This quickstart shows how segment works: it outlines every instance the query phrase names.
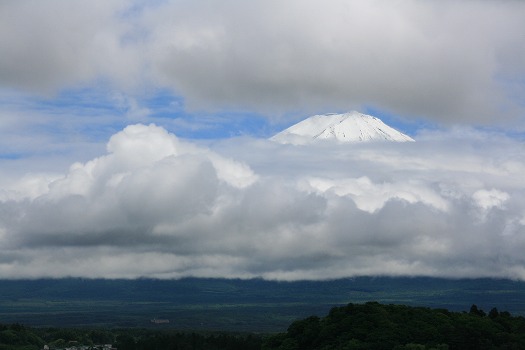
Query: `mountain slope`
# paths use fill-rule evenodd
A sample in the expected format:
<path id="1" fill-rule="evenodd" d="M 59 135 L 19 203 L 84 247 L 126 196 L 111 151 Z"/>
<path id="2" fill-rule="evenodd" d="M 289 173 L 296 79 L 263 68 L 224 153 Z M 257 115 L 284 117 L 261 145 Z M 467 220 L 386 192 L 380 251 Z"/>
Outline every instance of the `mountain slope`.
<path id="1" fill-rule="evenodd" d="M 321 140 L 333 140 L 341 142 L 358 142 L 381 141 L 407 142 L 414 141 L 412 138 L 392 128 L 384 123 L 378 118 L 357 112 L 353 111 L 348 113 L 340 114 L 334 114 L 316 115 L 308 118 L 282 131 L 271 138 L 273 141 L 285 144 L 305 144 Z"/>

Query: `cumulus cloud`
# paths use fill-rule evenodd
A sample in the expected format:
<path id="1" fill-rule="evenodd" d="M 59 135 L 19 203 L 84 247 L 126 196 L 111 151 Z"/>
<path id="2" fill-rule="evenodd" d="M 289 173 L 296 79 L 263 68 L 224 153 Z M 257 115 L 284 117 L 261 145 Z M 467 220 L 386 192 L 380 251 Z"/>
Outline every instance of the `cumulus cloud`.
<path id="1" fill-rule="evenodd" d="M 368 212 L 373 213 L 382 208 L 390 200 L 397 199 L 412 203 L 420 202 L 436 208 L 440 210 L 446 211 L 448 206 L 446 200 L 430 189 L 426 187 L 410 181 L 402 183 L 386 183 L 374 184 L 368 177 L 364 177 L 339 180 L 335 180 L 314 178 L 307 180 L 308 185 L 315 191 L 321 193 L 331 192 L 339 196 L 352 198 L 358 208 Z"/>
<path id="2" fill-rule="evenodd" d="M 405 117 L 421 117 L 444 123 L 512 123 L 513 127 L 523 128 L 525 60 L 525 3 L 520 1 L 332 1 L 328 4 L 310 0 L 259 0 L 243 3 L 236 1 L 67 1 L 1 1 L 0 6 L 0 147 L 0 277 L 84 276 L 89 277 L 260 277 L 276 279 L 331 278 L 364 275 L 492 276 L 525 279 L 525 196 L 523 143 L 503 135 L 460 127 L 448 131 L 420 131 L 415 144 L 282 145 L 265 140 L 241 138 L 211 142 L 183 140 L 161 127 L 146 122 L 194 110 L 222 111 L 205 117 L 195 112 L 193 127 L 234 120 L 225 110 L 273 117 L 351 109 L 374 108 Z M 172 120 L 165 125 L 182 125 L 186 119 Z M 172 98 L 176 99 L 176 108 L 166 107 Z M 98 142 L 108 140 L 105 152 Z"/>
<path id="3" fill-rule="evenodd" d="M 112 136 L 107 145 L 107 153 L 84 163 L 75 163 L 60 178 L 28 174 L 23 180 L 27 185 L 0 182 L 0 276 L 6 278 L 54 276 L 114 277 L 133 278 L 141 276 L 171 278 L 187 276 L 286 279 L 319 279 L 366 275 L 414 275 L 460 277 L 507 277 L 525 280 L 525 261 L 522 253 L 525 246 L 525 186 L 521 170 L 525 165 L 521 143 L 503 137 L 491 139 L 489 148 L 485 138 L 448 138 L 438 134 L 419 138 L 415 144 L 371 143 L 340 145 L 323 144 L 303 146 L 283 145 L 260 139 L 239 138 L 217 142 L 210 148 L 180 139 L 159 126 L 138 124 L 129 126 Z"/>
<path id="4" fill-rule="evenodd" d="M 304 112 L 360 109 L 371 106 L 399 115 L 429 118 L 441 122 L 501 123 L 523 115 L 525 60 L 524 30 L 525 4 L 520 1 L 358 1 L 336 0 L 327 4 L 312 0 L 238 2 L 234 1 L 166 1 L 149 3 L 120 1 L 54 1 L 43 3 L 36 1 L 4 1 L 0 6 L 0 86 L 50 94 L 68 87 L 105 81 L 129 93 L 141 93 L 148 87 L 168 87 L 193 109 L 258 111 L 270 115 Z M 130 117 L 141 118 L 148 111 L 135 108 L 131 102 Z"/>

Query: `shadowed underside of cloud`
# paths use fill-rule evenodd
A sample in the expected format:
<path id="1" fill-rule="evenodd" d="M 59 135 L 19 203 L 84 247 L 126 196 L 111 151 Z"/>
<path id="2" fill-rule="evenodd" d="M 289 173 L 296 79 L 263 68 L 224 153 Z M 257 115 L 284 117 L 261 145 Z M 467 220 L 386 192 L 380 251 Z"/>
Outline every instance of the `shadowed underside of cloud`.
<path id="1" fill-rule="evenodd" d="M 107 145 L 107 153 L 88 162 L 73 164 L 68 173 L 58 178 L 27 177 L 22 180 L 39 186 L 0 187 L 0 278 L 81 276 L 133 278 L 143 276 L 165 278 L 189 276 L 212 277 L 261 277 L 271 279 L 321 279 L 365 275 L 418 275 L 460 277 L 507 277 L 525 280 L 525 179 L 525 160 L 522 144 L 501 137 L 484 140 L 487 136 L 446 138 L 441 135 L 429 135 L 411 144 L 374 143 L 303 146 L 280 145 L 266 140 L 232 139 L 217 143 L 211 148 L 185 141 L 157 126 L 136 124 L 112 136 Z"/>

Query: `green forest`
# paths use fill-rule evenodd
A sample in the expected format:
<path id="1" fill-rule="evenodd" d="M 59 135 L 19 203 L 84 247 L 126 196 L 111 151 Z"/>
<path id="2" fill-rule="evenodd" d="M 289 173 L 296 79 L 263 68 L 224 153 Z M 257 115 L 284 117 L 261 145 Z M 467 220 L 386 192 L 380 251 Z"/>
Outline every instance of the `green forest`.
<path id="1" fill-rule="evenodd" d="M 253 333 L 201 332 L 178 331 L 167 329 L 100 329 L 78 328 L 50 328 L 28 327 L 18 324 L 0 324 L 0 350 L 37 350 L 46 348 L 53 349 L 109 349 L 130 350 L 237 350 L 283 350 L 380 349 L 408 350 L 499 349 L 525 349 L 525 318 L 521 316 L 513 316 L 508 312 L 495 309 L 485 312 L 473 304 L 468 312 L 452 312 L 448 310 L 370 302 L 362 304 L 350 304 L 340 307 L 333 307 L 325 317 L 312 316 L 292 322 L 285 333 L 259 334 Z"/>
<path id="2" fill-rule="evenodd" d="M 315 316 L 291 323 L 286 333 L 275 335 L 266 339 L 263 349 L 300 350 L 317 349 L 321 350 L 336 349 L 392 349 L 399 350 L 434 349 L 438 350 L 453 349 L 525 349 L 525 318 L 512 316 L 507 312 L 500 312 L 494 307 L 488 314 L 473 304 L 469 312 L 451 312 L 445 309 L 435 309 L 397 305 L 383 305 L 376 302 L 370 302 L 365 304 L 350 304 L 344 307 L 335 307 L 323 319 Z"/>

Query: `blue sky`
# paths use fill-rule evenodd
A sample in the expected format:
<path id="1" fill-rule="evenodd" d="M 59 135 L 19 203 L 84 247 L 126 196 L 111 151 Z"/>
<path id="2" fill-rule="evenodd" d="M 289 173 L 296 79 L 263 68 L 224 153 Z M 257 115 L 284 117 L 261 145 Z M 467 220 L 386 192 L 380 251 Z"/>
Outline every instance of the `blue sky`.
<path id="1" fill-rule="evenodd" d="M 19 113 L 36 116 L 16 132 L 23 134 L 34 133 L 49 140 L 50 149 L 43 148 L 39 145 L 34 149 L 28 149 L 25 142 L 21 148 L 14 144 L 6 144 L 2 150 L 2 158 L 21 158 L 44 152 L 68 152 L 67 143 L 82 143 L 105 144 L 111 135 L 134 123 L 153 123 L 163 127 L 182 138 L 200 140 L 213 140 L 240 137 L 267 138 L 295 123 L 311 115 L 306 112 L 288 112 L 276 117 L 255 111 L 231 110 L 199 111 L 187 111 L 184 98 L 167 89 L 154 89 L 140 96 L 131 96 L 104 86 L 99 85 L 94 87 L 78 88 L 67 88 L 50 96 L 31 95 L 14 92 L 4 94 L 3 107 L 8 113 Z M 437 127 L 422 120 L 409 120 L 372 107 L 364 107 L 361 111 L 378 117 L 393 127 L 413 136 L 422 128 Z M 346 110 L 335 110 L 342 113 Z"/>
<path id="2" fill-rule="evenodd" d="M 0 278 L 76 277 L 208 277 L 263 278 L 285 280 L 333 278 L 366 275 L 465 277 L 505 277 L 525 280 L 525 141 L 525 3 L 521 1 L 464 1 L 258 0 L 248 2 L 203 0 L 115 1 L 0 1 L 0 263 Z M 281 145 L 266 138 L 311 115 L 354 110 L 370 114 L 416 139 L 415 143 L 322 144 L 301 146 Z"/>

